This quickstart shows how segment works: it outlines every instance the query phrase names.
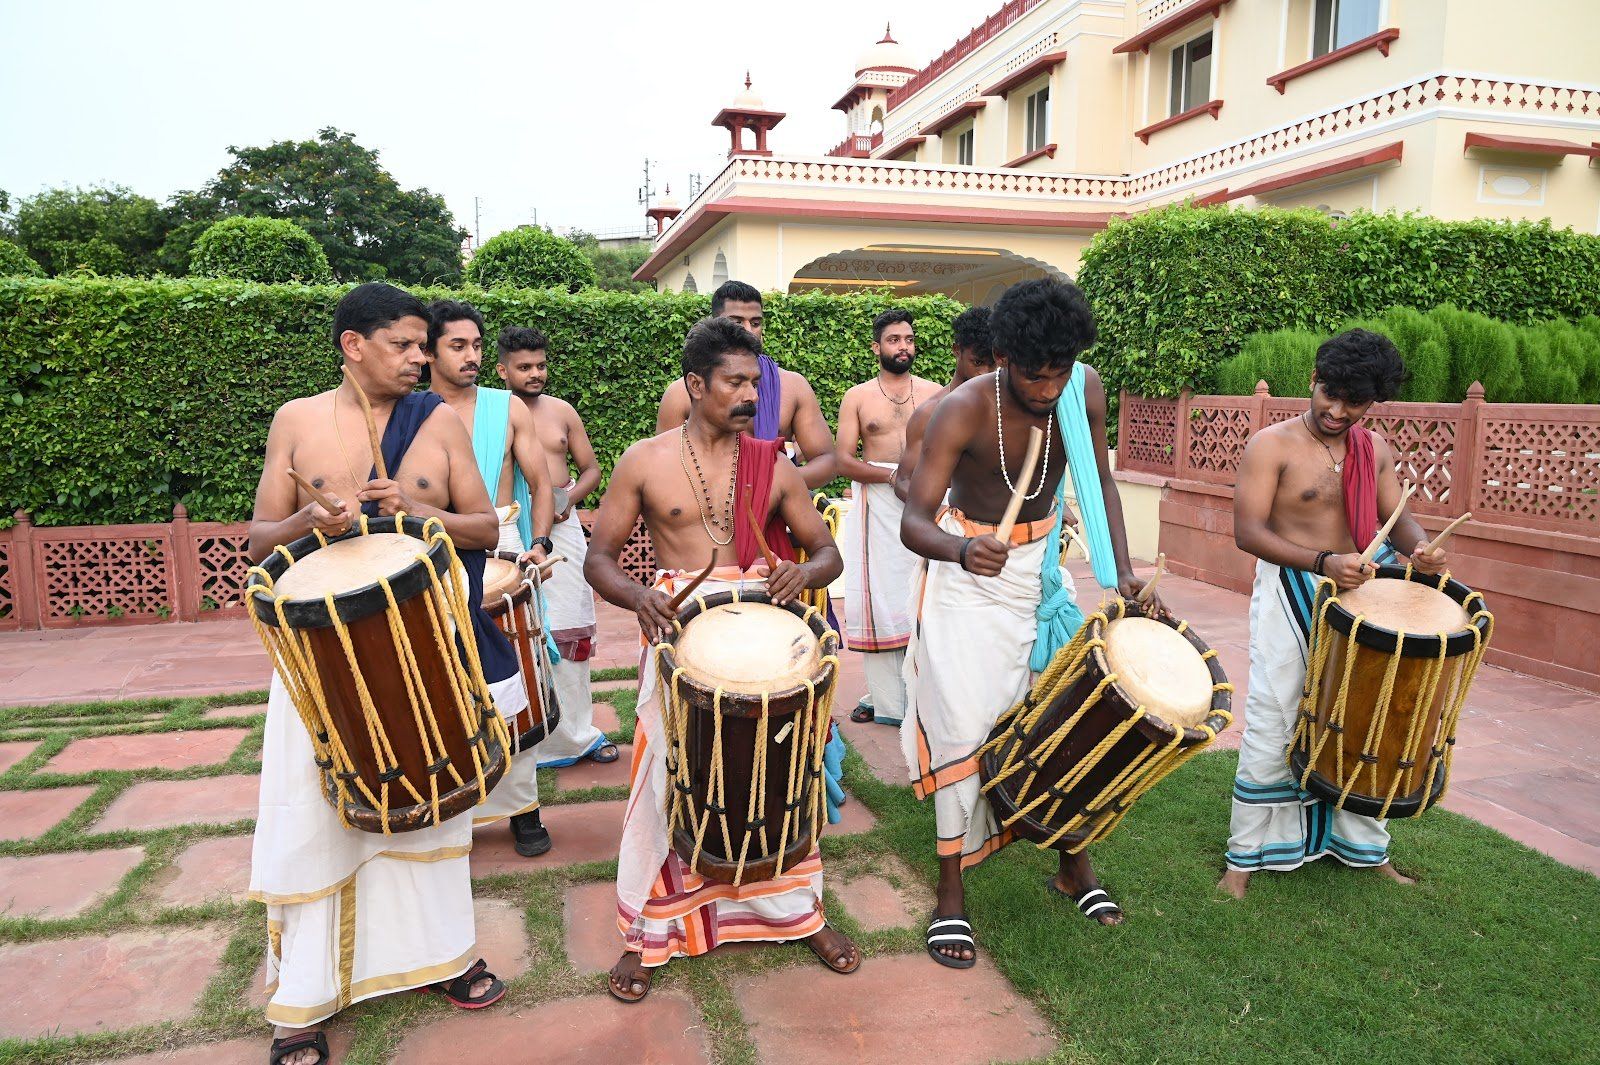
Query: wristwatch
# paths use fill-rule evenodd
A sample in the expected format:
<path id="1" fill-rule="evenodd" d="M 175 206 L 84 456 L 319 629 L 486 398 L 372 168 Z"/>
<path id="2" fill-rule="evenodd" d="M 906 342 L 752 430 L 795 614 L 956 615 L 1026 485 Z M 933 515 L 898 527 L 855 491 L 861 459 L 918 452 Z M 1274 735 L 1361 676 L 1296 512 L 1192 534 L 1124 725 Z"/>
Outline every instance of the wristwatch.
<path id="1" fill-rule="evenodd" d="M 529 546 L 530 551 L 535 548 L 540 548 L 548 554 L 553 551 L 554 546 L 552 540 L 547 536 L 534 537 Z"/>

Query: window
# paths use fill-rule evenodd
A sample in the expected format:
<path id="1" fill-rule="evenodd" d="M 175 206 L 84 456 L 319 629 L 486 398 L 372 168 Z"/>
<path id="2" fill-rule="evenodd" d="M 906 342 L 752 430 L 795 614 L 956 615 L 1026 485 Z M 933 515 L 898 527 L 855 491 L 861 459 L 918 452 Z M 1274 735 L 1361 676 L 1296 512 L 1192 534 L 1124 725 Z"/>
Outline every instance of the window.
<path id="1" fill-rule="evenodd" d="M 969 126 L 957 136 L 956 147 L 956 164 L 969 166 L 974 165 L 975 127 Z"/>
<path id="2" fill-rule="evenodd" d="M 1176 115 L 1187 111 L 1211 100 L 1211 73 L 1213 45 L 1213 35 L 1209 32 L 1175 48 L 1172 54 L 1170 90 L 1170 115 Z"/>
<path id="3" fill-rule="evenodd" d="M 729 267 L 727 259 L 723 251 L 719 250 L 715 256 L 712 283 L 714 288 L 719 287 L 729 279 Z"/>
<path id="4" fill-rule="evenodd" d="M 1025 106 L 1024 129 L 1025 151 L 1030 153 L 1045 147 L 1049 140 L 1049 124 L 1048 120 L 1049 88 L 1047 86 L 1027 97 Z"/>
<path id="5" fill-rule="evenodd" d="M 1380 27 L 1382 0 L 1315 0 L 1313 23 L 1312 57 L 1316 58 L 1376 33 Z"/>

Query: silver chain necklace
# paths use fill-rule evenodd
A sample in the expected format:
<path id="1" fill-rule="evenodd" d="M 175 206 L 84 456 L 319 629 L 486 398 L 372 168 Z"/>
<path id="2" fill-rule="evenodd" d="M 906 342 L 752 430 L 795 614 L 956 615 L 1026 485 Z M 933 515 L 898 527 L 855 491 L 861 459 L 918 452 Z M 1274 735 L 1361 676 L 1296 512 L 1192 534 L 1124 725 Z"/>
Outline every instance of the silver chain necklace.
<path id="1" fill-rule="evenodd" d="M 995 389 L 997 420 L 997 436 L 1002 477 L 1008 489 L 1014 493 L 1016 489 L 1008 474 L 1003 429 L 1003 414 L 1000 387 L 1000 370 L 995 372 Z M 1050 447 L 1053 431 L 1053 408 L 1045 430 L 1044 458 L 1038 486 L 1032 493 L 1024 496 L 1024 501 L 1033 501 L 1043 492 L 1048 472 Z"/>

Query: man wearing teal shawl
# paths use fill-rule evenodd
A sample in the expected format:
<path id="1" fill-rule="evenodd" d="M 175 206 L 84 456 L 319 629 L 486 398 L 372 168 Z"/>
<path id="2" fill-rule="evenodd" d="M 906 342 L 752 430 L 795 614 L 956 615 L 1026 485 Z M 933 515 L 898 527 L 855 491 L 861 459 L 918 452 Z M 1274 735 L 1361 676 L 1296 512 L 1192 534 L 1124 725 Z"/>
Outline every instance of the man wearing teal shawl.
<path id="1" fill-rule="evenodd" d="M 910 486 L 901 532 L 904 543 L 927 561 L 914 593 L 915 623 L 907 661 L 908 713 L 900 734 L 915 792 L 935 799 L 940 880 L 926 947 L 942 965 L 966 969 L 975 963 L 976 945 L 964 911 L 962 872 L 1009 842 L 980 792 L 977 755 L 999 716 L 1029 692 L 1034 676 L 1082 622 L 1070 576 L 1059 563 L 1065 468 L 1070 470 L 1098 584 L 1131 597 L 1144 587 L 1131 571 L 1120 503 L 1106 453 L 1106 394 L 1096 371 L 1076 360 L 1096 339 L 1092 314 L 1081 291 L 1069 283 L 1038 279 L 1014 285 L 998 301 L 989 320 L 997 371 L 974 378 L 949 393 L 932 416 Z M 1121 911 L 1100 886 L 1085 853 L 1061 856 L 1059 871 L 1045 882 L 1100 924 L 1121 923 Z M 1030 426 L 1045 432 L 1047 445 L 1037 471 L 1020 488 L 1026 501 L 1007 543 L 996 536 L 1026 450 Z M 935 516 L 948 488 L 950 507 Z"/>

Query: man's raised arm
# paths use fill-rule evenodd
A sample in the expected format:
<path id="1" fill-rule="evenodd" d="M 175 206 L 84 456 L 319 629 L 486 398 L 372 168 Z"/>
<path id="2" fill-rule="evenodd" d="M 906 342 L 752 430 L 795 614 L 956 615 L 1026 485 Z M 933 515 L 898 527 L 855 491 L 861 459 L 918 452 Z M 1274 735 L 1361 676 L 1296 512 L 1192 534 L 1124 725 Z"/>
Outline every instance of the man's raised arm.
<path id="1" fill-rule="evenodd" d="M 682 378 L 674 378 L 665 388 L 658 408 L 655 435 L 680 427 L 687 421 L 690 411 L 690 404 L 687 388 Z"/>
<path id="2" fill-rule="evenodd" d="M 262 473 L 258 485 L 250 529 L 249 555 L 253 563 L 259 564 L 278 546 L 290 543 L 319 528 L 326 536 L 338 536 L 349 529 L 359 511 L 353 504 L 337 498 L 331 499 L 342 508 L 336 512 L 330 512 L 314 501 L 298 508 L 298 489 L 288 474 L 292 455 L 291 430 L 285 423 L 290 419 L 284 407 L 277 412 L 270 427 Z"/>
<path id="3" fill-rule="evenodd" d="M 799 471 L 806 486 L 813 490 L 820 488 L 837 476 L 833 436 L 821 412 L 820 404 L 809 382 L 800 374 L 790 374 L 785 384 L 792 384 L 797 398 L 797 405 L 792 428 L 795 442 L 806 461 Z"/>
<path id="4" fill-rule="evenodd" d="M 618 461 L 592 524 L 591 537 L 584 567 L 584 578 L 593 590 L 609 603 L 635 612 L 646 637 L 653 642 L 670 629 L 673 618 L 668 608 L 669 598 L 659 591 L 641 586 L 626 575 L 620 565 L 620 554 L 640 515 L 642 504 L 642 480 L 644 465 L 639 454 L 640 444 L 634 444 Z"/>

